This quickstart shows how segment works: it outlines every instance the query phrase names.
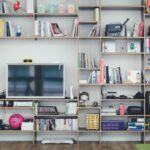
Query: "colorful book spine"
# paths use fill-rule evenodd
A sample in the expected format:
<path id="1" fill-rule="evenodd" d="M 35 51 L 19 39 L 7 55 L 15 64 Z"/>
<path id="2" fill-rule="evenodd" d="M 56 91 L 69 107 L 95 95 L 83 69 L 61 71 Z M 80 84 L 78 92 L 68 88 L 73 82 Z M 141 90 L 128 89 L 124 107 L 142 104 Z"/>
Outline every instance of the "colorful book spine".
<path id="1" fill-rule="evenodd" d="M 100 72 L 101 70 L 100 79 L 100 84 L 104 84 L 104 59 L 101 59 L 100 62 Z"/>
<path id="2" fill-rule="evenodd" d="M 2 19 L 0 19 L 0 37 L 3 37 L 4 35 L 4 20 Z"/>

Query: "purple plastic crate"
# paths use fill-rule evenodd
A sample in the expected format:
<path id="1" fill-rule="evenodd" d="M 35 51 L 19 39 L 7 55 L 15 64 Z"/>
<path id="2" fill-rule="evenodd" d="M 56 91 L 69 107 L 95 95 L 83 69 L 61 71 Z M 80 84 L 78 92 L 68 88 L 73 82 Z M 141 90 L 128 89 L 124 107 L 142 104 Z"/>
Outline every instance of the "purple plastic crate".
<path id="1" fill-rule="evenodd" d="M 124 122 L 125 121 L 117 120 L 105 120 L 107 121 L 103 121 L 102 120 L 101 125 L 102 130 L 124 130 L 125 129 Z"/>

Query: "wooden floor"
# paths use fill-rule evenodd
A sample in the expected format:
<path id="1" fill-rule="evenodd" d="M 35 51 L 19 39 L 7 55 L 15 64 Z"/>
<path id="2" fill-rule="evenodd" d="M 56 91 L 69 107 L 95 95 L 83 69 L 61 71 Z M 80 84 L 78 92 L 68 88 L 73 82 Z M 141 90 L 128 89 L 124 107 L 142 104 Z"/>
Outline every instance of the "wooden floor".
<path id="1" fill-rule="evenodd" d="M 74 145 L 48 145 L 36 144 L 34 145 L 30 143 L 0 143 L 0 150 L 135 150 L 134 145 L 135 144 L 122 144 L 116 143 L 112 144 L 108 143 L 104 144 L 84 144 L 76 145 L 78 144 Z"/>

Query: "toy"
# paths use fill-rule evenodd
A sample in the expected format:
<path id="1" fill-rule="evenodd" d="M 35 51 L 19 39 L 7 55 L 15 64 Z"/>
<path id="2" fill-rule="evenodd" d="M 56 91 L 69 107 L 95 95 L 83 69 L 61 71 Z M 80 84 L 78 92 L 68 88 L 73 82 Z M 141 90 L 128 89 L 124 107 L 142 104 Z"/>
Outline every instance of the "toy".
<path id="1" fill-rule="evenodd" d="M 14 11 L 18 11 L 21 7 L 20 2 L 17 0 L 13 5 L 13 7 Z"/>
<path id="2" fill-rule="evenodd" d="M 22 122 L 24 121 L 24 117 L 22 115 L 18 114 L 14 114 L 10 116 L 9 120 L 9 124 L 12 129 L 20 129 L 21 127 Z"/>

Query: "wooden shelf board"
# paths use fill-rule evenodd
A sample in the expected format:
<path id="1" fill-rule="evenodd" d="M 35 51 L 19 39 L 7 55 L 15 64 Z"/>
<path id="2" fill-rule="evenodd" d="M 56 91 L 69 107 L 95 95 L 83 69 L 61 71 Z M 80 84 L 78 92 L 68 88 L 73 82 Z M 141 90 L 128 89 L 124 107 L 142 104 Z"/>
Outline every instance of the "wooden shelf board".
<path id="1" fill-rule="evenodd" d="M 81 37 L 80 35 L 79 39 L 81 39 L 85 40 L 83 39 L 88 40 L 98 40 L 96 39 L 100 40 L 100 37 Z"/>
<path id="2" fill-rule="evenodd" d="M 111 9 L 109 10 L 114 9 L 128 9 L 126 10 L 130 9 L 132 10 L 137 9 L 141 9 L 146 7 L 143 5 L 102 5 L 101 8 L 104 9 Z"/>
<path id="3" fill-rule="evenodd" d="M 105 102 L 114 102 L 112 101 L 118 102 L 116 101 L 121 102 L 119 101 L 123 102 L 121 101 L 126 102 L 124 101 L 129 102 L 138 102 L 145 101 L 145 99 L 121 99 L 117 98 L 119 99 L 103 99 L 100 101 Z"/>
<path id="4" fill-rule="evenodd" d="M 90 106 L 92 107 L 88 106 L 86 107 L 78 107 L 78 109 L 100 109 L 100 106 L 96 107 L 94 107 Z"/>
<path id="5" fill-rule="evenodd" d="M 97 24 L 99 22 L 95 21 L 79 21 L 79 24 Z"/>
<path id="6" fill-rule="evenodd" d="M 144 13 L 145 17 L 150 17 L 150 13 L 145 13 L 145 15 Z"/>
<path id="7" fill-rule="evenodd" d="M 34 13 L 28 14 L 30 13 L 0 13 L 0 16 L 9 17 L 33 17 L 34 15 Z"/>
<path id="8" fill-rule="evenodd" d="M 51 99 L 53 98 L 49 99 L 51 98 L 46 98 L 42 99 L 34 99 L 34 101 L 46 102 L 50 102 L 53 101 L 51 102 L 55 101 L 53 102 L 62 101 L 63 102 L 68 101 L 66 102 L 71 101 L 78 101 L 78 99 L 67 99 L 63 98 L 65 99 L 61 98 L 63 99 L 59 98 L 61 99 L 58 98 L 54 99 L 56 98 Z"/>
<path id="9" fill-rule="evenodd" d="M 78 84 L 81 86 L 100 86 L 100 84 Z"/>
<path id="10" fill-rule="evenodd" d="M 78 39 L 78 37 L 71 37 L 65 36 L 67 37 L 63 36 L 59 36 L 61 37 L 34 37 L 34 39 L 42 39 L 46 40 L 47 38 L 47 40 L 54 39 Z"/>
<path id="11" fill-rule="evenodd" d="M 135 52 L 136 53 L 124 52 L 100 52 L 100 54 L 105 55 L 144 55 L 144 52 L 137 53 Z"/>
<path id="12" fill-rule="evenodd" d="M 77 17 L 79 15 L 76 13 L 71 14 L 67 13 L 62 13 L 64 14 L 57 13 L 53 14 L 47 13 L 35 13 L 36 16 L 40 16 L 45 17 L 49 16 L 54 17 Z"/>
<path id="13" fill-rule="evenodd" d="M 132 39 L 138 39 L 136 40 L 140 39 L 138 40 L 143 39 L 145 38 L 143 37 L 113 37 L 101 36 L 101 39 L 125 39 L 123 40 Z"/>
<path id="14" fill-rule="evenodd" d="M 96 70 L 100 70 L 100 68 L 79 68 L 80 71 L 91 71 Z"/>
<path id="15" fill-rule="evenodd" d="M 34 109 L 34 107 L 27 107 L 19 106 L 21 107 L 17 106 L 12 106 L 14 107 L 0 107 L 0 109 Z"/>
<path id="16" fill-rule="evenodd" d="M 87 132 L 85 133 L 91 132 L 95 132 L 99 133 L 100 131 L 100 129 L 92 130 L 94 129 L 89 130 L 91 129 L 81 128 L 79 128 L 79 132 Z"/>
<path id="17" fill-rule="evenodd" d="M 35 131 L 29 131 L 17 130 L 0 130 L 0 133 L 31 133 Z"/>
<path id="18" fill-rule="evenodd" d="M 30 36 L 32 37 L 27 37 L 29 36 L 25 37 L 0 37 L 0 39 L 10 39 L 14 40 L 12 39 L 17 40 L 15 39 L 19 40 L 26 39 L 24 40 L 28 39 L 26 40 L 30 39 L 28 40 L 33 39 L 34 41 L 34 37 Z"/>
<path id="19" fill-rule="evenodd" d="M 100 8 L 100 6 L 96 5 L 79 5 L 79 9 L 91 9 Z"/>
<path id="20" fill-rule="evenodd" d="M 146 68 L 143 69 L 145 70 L 150 70 L 150 67 L 146 67 Z"/>
<path id="21" fill-rule="evenodd" d="M 145 131 L 143 130 L 139 131 L 127 130 L 101 130 L 101 132 L 106 132 L 110 133 L 108 132 L 121 133 L 140 133 Z"/>
<path id="22" fill-rule="evenodd" d="M 83 129 L 79 129 L 80 134 L 81 132 L 90 133 L 100 133 L 100 130 L 93 130 Z"/>
<path id="23" fill-rule="evenodd" d="M 101 115 L 101 117 L 144 117 L 144 115 Z"/>
<path id="24" fill-rule="evenodd" d="M 145 55 L 150 55 L 150 52 L 145 52 Z"/>
<path id="25" fill-rule="evenodd" d="M 131 84 L 133 83 L 129 84 L 124 83 L 122 84 L 104 84 L 100 86 L 144 86 L 145 84 L 144 83 L 142 84 L 143 83 L 139 84 L 141 83 L 137 84 L 139 83 L 135 84 Z"/>
<path id="26" fill-rule="evenodd" d="M 62 115 L 61 114 L 59 115 L 33 115 L 36 117 L 78 117 L 78 115 L 64 115 L 66 114 Z"/>
<path id="27" fill-rule="evenodd" d="M 57 133 L 61 133 L 59 132 L 66 133 L 78 133 L 78 131 L 74 131 L 64 130 L 36 130 L 33 132 L 42 133 L 46 133 L 44 132 L 49 133 L 55 133 L 53 132 Z"/>

